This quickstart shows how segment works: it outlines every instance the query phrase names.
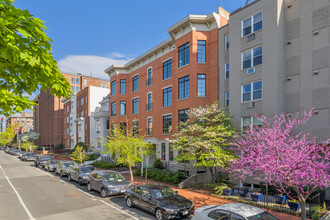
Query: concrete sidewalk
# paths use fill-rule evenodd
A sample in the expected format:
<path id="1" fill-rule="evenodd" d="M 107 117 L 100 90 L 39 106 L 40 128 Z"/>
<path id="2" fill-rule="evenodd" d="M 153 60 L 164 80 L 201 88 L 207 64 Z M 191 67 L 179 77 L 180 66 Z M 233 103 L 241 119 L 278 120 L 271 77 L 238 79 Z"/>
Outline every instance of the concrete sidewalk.
<path id="1" fill-rule="evenodd" d="M 180 189 L 172 185 L 162 183 L 169 186 L 173 189 L 177 191 L 182 196 L 190 200 L 194 203 L 195 207 L 198 208 L 203 206 L 215 204 L 219 205 L 229 203 L 233 203 L 233 201 L 228 200 L 216 197 L 201 193 L 191 191 L 187 189 Z M 281 220 L 299 220 L 302 218 L 282 213 L 274 212 L 272 211 L 268 211 L 277 218 Z M 143 178 L 134 176 L 134 184 L 136 185 L 140 185 L 145 183 L 145 179 Z M 123 175 L 126 179 L 130 180 L 130 175 L 128 174 L 123 174 Z M 148 183 L 161 183 L 161 182 L 156 181 L 152 180 L 148 180 Z"/>

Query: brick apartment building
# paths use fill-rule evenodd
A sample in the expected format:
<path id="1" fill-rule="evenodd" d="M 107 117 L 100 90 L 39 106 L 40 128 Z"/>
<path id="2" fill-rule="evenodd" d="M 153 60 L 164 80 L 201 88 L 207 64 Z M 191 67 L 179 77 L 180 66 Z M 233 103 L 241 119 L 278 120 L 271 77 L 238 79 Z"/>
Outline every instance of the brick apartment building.
<path id="1" fill-rule="evenodd" d="M 172 160 L 178 154 L 170 148 L 166 138 L 171 138 L 171 135 L 177 132 L 179 122 L 187 119 L 186 110 L 192 107 L 202 106 L 213 103 L 219 99 L 218 94 L 218 29 L 227 23 L 229 14 L 224 10 L 220 8 L 218 13 L 212 13 L 208 15 L 189 15 L 168 29 L 170 38 L 151 49 L 144 54 L 124 65 L 114 65 L 105 70 L 110 75 L 111 93 L 111 108 L 110 121 L 112 127 L 118 125 L 132 129 L 140 135 L 146 135 L 145 140 L 154 144 L 157 158 L 161 158 L 169 169 L 176 170 L 187 170 L 192 173 L 198 171 L 191 167 L 187 168 L 186 164 L 178 164 Z M 129 123 L 126 124 L 126 117 Z"/>
<path id="2" fill-rule="evenodd" d="M 16 135 L 18 131 L 20 135 L 21 134 L 27 131 L 33 130 L 33 123 L 34 125 L 33 118 L 33 113 L 25 112 L 20 112 L 22 113 L 17 113 L 11 116 L 6 119 L 6 126 L 12 125 L 16 126 L 17 129 L 15 129 L 15 133 Z"/>
<path id="3" fill-rule="evenodd" d="M 38 146 L 45 146 L 51 148 L 58 144 L 64 144 L 64 106 L 60 98 L 52 95 L 50 93 L 41 91 L 39 95 L 36 97 L 35 102 L 38 103 L 38 106 L 34 108 L 34 118 L 39 118 L 35 122 L 34 127 L 36 128 L 35 132 L 40 134 L 38 142 Z M 80 74 L 75 75 L 62 73 L 67 79 L 71 86 L 72 92 L 74 94 L 85 88 L 89 86 L 93 86 L 105 88 L 109 88 L 109 82 L 96 78 L 92 77 L 84 76 Z"/>
<path id="4" fill-rule="evenodd" d="M 65 148 L 73 148 L 78 142 L 83 142 L 90 146 L 95 147 L 93 142 L 98 138 L 94 133 L 96 126 L 94 118 L 91 115 L 99 104 L 109 93 L 109 82 L 101 82 L 107 85 L 106 87 L 102 87 L 88 86 L 84 88 L 78 92 L 69 99 L 63 99 L 62 102 L 64 105 L 64 143 Z"/>

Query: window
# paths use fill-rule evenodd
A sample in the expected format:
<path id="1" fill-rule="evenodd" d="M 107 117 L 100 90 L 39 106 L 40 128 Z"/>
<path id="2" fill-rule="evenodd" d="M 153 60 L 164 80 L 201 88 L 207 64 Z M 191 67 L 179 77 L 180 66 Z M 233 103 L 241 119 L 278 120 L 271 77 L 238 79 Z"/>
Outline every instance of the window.
<path id="1" fill-rule="evenodd" d="M 81 98 L 81 107 L 84 103 L 84 98 Z"/>
<path id="2" fill-rule="evenodd" d="M 188 114 L 187 114 L 189 109 L 182 109 L 184 110 L 179 110 L 178 113 L 178 122 L 180 125 L 180 122 L 184 122 L 183 123 L 187 121 L 189 118 Z"/>
<path id="3" fill-rule="evenodd" d="M 124 136 L 126 136 L 127 126 L 126 122 L 120 122 L 120 128 L 119 126 L 120 130 Z"/>
<path id="4" fill-rule="evenodd" d="M 120 101 L 120 115 L 126 115 L 126 101 Z"/>
<path id="5" fill-rule="evenodd" d="M 116 116 L 116 102 L 112 102 L 111 105 L 111 116 Z"/>
<path id="6" fill-rule="evenodd" d="M 151 111 L 152 109 L 152 93 L 148 93 L 147 98 L 147 111 Z"/>
<path id="7" fill-rule="evenodd" d="M 84 85 L 87 85 L 87 79 L 84 79 L 83 82 Z"/>
<path id="8" fill-rule="evenodd" d="M 161 160 L 164 161 L 166 160 L 166 147 L 165 143 L 161 143 Z"/>
<path id="9" fill-rule="evenodd" d="M 69 133 L 69 128 L 66 128 L 66 131 L 68 135 Z"/>
<path id="10" fill-rule="evenodd" d="M 258 100 L 262 99 L 262 81 L 258 81 L 253 83 L 242 85 L 242 102 L 245 102 Z"/>
<path id="11" fill-rule="evenodd" d="M 209 218 L 211 219 L 220 220 L 218 219 L 225 220 L 230 220 L 230 213 L 226 211 L 220 210 L 215 210 L 211 212 L 208 215 Z"/>
<path id="12" fill-rule="evenodd" d="M 122 79 L 120 81 L 120 94 L 126 94 L 126 80 Z"/>
<path id="13" fill-rule="evenodd" d="M 183 45 L 178 48 L 179 50 L 179 67 L 181 67 L 189 64 L 190 54 L 190 45 L 191 44 L 187 43 Z"/>
<path id="14" fill-rule="evenodd" d="M 230 39 L 228 34 L 226 35 L 225 36 L 225 51 L 229 50 L 229 45 Z"/>
<path id="15" fill-rule="evenodd" d="M 262 22 L 263 16 L 262 12 L 259 12 L 259 13 L 246 19 L 242 21 L 242 37 L 243 37 L 259 30 L 262 29 Z"/>
<path id="16" fill-rule="evenodd" d="M 172 59 L 168 60 L 163 63 L 163 80 L 165 80 L 172 77 Z"/>
<path id="17" fill-rule="evenodd" d="M 73 76 L 71 79 L 71 84 L 75 84 L 75 78 Z"/>
<path id="18" fill-rule="evenodd" d="M 177 98 L 181 99 L 188 98 L 190 95 L 190 80 L 189 76 L 184 76 L 186 77 L 179 78 L 179 91 L 178 95 L 179 97 Z"/>
<path id="19" fill-rule="evenodd" d="M 172 146 L 171 145 L 170 143 L 169 145 L 169 161 L 173 161 L 174 159 L 174 151 Z"/>
<path id="20" fill-rule="evenodd" d="M 139 134 L 139 121 L 137 120 L 135 121 L 133 121 L 133 136 L 138 136 Z"/>
<path id="21" fill-rule="evenodd" d="M 85 110 L 85 117 L 88 117 L 87 110 Z"/>
<path id="22" fill-rule="evenodd" d="M 116 81 L 112 81 L 114 82 L 111 82 L 111 94 L 112 96 L 116 95 Z"/>
<path id="23" fill-rule="evenodd" d="M 147 72 L 147 86 L 148 86 L 152 85 L 152 68 L 149 68 Z"/>
<path id="24" fill-rule="evenodd" d="M 85 112 L 81 111 L 81 117 L 84 117 L 84 113 Z"/>
<path id="25" fill-rule="evenodd" d="M 164 116 L 163 117 L 163 132 L 164 134 L 168 134 L 172 133 L 172 115 L 166 115 Z"/>
<path id="26" fill-rule="evenodd" d="M 80 82 L 79 78 L 76 78 L 76 84 L 79 85 L 80 83 Z"/>
<path id="27" fill-rule="evenodd" d="M 204 74 L 198 74 L 197 77 L 197 96 L 206 96 L 206 75 Z"/>
<path id="28" fill-rule="evenodd" d="M 67 112 L 69 112 L 69 104 L 66 109 L 67 109 Z"/>
<path id="29" fill-rule="evenodd" d="M 134 76 L 133 79 L 133 92 L 138 91 L 139 87 L 139 76 L 137 75 L 138 76 Z"/>
<path id="30" fill-rule="evenodd" d="M 147 121 L 147 135 L 152 135 L 152 118 L 148 118 Z"/>
<path id="31" fill-rule="evenodd" d="M 99 119 L 97 122 L 97 131 L 96 129 L 97 133 L 99 133 L 101 129 L 101 124 Z"/>
<path id="32" fill-rule="evenodd" d="M 80 87 L 76 87 L 76 92 L 78 93 L 80 91 Z"/>
<path id="33" fill-rule="evenodd" d="M 103 83 L 100 83 L 100 87 L 103 87 Z"/>
<path id="34" fill-rule="evenodd" d="M 197 54 L 197 62 L 200 63 L 205 63 L 206 61 L 206 41 L 204 40 L 198 40 L 197 45 L 198 43 Z"/>
<path id="35" fill-rule="evenodd" d="M 242 55 L 242 69 L 245 69 L 262 64 L 262 46 L 243 52 Z M 253 55 L 253 59 L 252 57 Z"/>
<path id="36" fill-rule="evenodd" d="M 225 106 L 229 106 L 229 92 L 225 92 Z"/>
<path id="37" fill-rule="evenodd" d="M 228 79 L 229 77 L 229 63 L 226 63 L 225 66 L 225 79 Z"/>
<path id="38" fill-rule="evenodd" d="M 139 112 L 139 98 L 135 98 L 134 100 L 133 98 L 133 114 L 138 114 Z"/>
<path id="39" fill-rule="evenodd" d="M 87 104 L 87 96 L 85 96 L 85 104 Z"/>
<path id="40" fill-rule="evenodd" d="M 110 135 L 113 136 L 114 136 L 116 128 L 116 123 L 112 123 L 111 126 Z"/>
<path id="41" fill-rule="evenodd" d="M 170 88 L 163 89 L 163 107 L 167 107 L 172 105 L 172 87 L 168 87 Z"/>
<path id="42" fill-rule="evenodd" d="M 104 84 L 104 88 L 107 88 L 107 84 L 105 82 Z"/>
<path id="43" fill-rule="evenodd" d="M 110 120 L 106 120 L 106 129 L 109 130 L 110 128 Z"/>
<path id="44" fill-rule="evenodd" d="M 251 130 L 255 128 L 261 128 L 262 126 L 262 122 L 256 118 L 254 117 L 245 117 L 241 118 L 241 127 L 243 131 L 247 129 Z"/>
<path id="45" fill-rule="evenodd" d="M 75 86 L 72 86 L 71 88 L 73 93 L 75 93 Z"/>

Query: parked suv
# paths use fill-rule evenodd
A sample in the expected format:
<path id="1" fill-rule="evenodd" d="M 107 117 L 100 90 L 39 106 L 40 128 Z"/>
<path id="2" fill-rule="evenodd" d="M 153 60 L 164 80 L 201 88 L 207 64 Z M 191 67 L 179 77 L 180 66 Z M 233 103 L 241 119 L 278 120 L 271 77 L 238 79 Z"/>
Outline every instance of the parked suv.
<path id="1" fill-rule="evenodd" d="M 70 169 L 74 164 L 74 162 L 70 161 L 59 161 L 56 167 L 55 173 L 60 175 L 61 177 L 64 176 L 68 175 Z"/>
<path id="2" fill-rule="evenodd" d="M 32 153 L 26 153 L 20 158 L 24 161 L 34 161 L 36 158 L 36 154 Z"/>
<path id="3" fill-rule="evenodd" d="M 89 191 L 94 190 L 100 192 L 102 197 L 105 197 L 115 195 L 124 194 L 126 189 L 130 186 L 131 186 L 131 183 L 126 180 L 121 174 L 115 171 L 93 171 L 89 176 L 88 178 L 87 185 Z"/>
<path id="4" fill-rule="evenodd" d="M 70 170 L 68 175 L 68 179 L 69 181 L 73 180 L 78 182 L 80 186 L 81 185 L 86 184 L 88 179 L 89 174 L 93 171 L 95 170 L 94 166 L 90 165 L 74 165 L 76 166 L 72 166 Z"/>
<path id="5" fill-rule="evenodd" d="M 36 157 L 36 158 L 34 162 L 35 166 L 38 167 L 43 168 L 47 161 L 49 160 L 53 160 L 53 157 L 52 156 L 44 155 L 39 155 L 37 156 Z"/>

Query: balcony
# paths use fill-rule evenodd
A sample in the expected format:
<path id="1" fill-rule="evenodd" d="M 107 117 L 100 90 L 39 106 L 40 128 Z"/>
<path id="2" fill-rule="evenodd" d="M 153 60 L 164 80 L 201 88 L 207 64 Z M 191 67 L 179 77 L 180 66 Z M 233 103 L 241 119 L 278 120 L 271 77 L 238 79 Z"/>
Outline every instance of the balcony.
<path id="1" fill-rule="evenodd" d="M 148 103 L 147 105 L 146 103 L 146 107 L 147 111 L 151 111 L 152 109 L 152 103 Z"/>

